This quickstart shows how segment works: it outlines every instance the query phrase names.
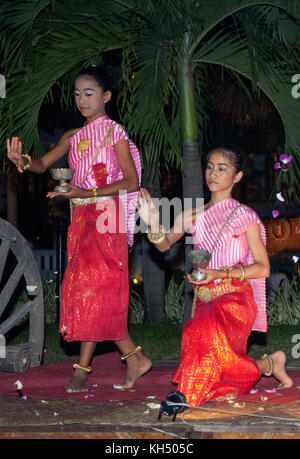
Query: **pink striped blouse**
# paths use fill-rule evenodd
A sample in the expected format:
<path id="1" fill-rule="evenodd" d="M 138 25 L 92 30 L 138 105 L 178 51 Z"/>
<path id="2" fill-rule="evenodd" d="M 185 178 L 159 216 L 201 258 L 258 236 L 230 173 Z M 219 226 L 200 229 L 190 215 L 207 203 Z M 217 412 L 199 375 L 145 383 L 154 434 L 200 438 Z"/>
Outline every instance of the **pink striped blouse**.
<path id="1" fill-rule="evenodd" d="M 266 232 L 263 224 L 254 210 L 244 205 L 236 211 L 223 231 L 215 248 L 207 269 L 217 269 L 223 266 L 233 266 L 240 263 L 246 266 L 254 262 L 253 257 L 248 245 L 246 234 L 247 230 L 253 225 L 258 224 L 264 245 L 266 242 Z M 195 248 L 201 248 L 211 251 L 221 227 L 233 209 L 241 203 L 232 198 L 228 198 L 216 204 L 200 215 L 190 229 L 190 233 L 193 235 Z M 250 280 L 258 310 L 256 319 L 252 329 L 266 332 L 267 329 L 266 308 L 266 295 L 265 278 L 260 278 Z"/>
<path id="2" fill-rule="evenodd" d="M 122 125 L 116 123 L 107 116 L 102 116 L 80 129 L 70 140 L 70 149 L 68 158 L 69 162 L 69 166 L 75 170 L 71 184 L 80 186 L 85 189 L 89 189 L 97 186 L 95 177 L 91 166 L 100 163 L 105 163 L 107 172 L 107 185 L 122 180 L 123 174 L 118 162 L 114 146 L 118 141 L 123 139 L 128 140 L 131 154 L 135 164 L 139 179 L 139 185 L 141 181 L 141 166 L 140 157 L 138 149 L 129 138 L 127 133 Z M 135 225 L 135 208 L 133 204 L 138 199 L 138 192 L 134 192 L 119 195 L 126 215 L 128 244 L 132 245 L 133 241 Z M 88 140 L 88 146 L 84 150 L 78 151 L 78 146 L 81 140 Z M 103 142 L 107 134 L 108 130 L 113 124 L 114 126 L 110 137 Z"/>

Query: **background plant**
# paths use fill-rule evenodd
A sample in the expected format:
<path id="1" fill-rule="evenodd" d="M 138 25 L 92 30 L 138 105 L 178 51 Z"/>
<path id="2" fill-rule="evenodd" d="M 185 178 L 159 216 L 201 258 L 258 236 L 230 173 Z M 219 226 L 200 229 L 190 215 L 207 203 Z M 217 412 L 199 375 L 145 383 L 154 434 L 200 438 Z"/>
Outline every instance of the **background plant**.
<path id="1" fill-rule="evenodd" d="M 294 325 L 300 325 L 300 269 L 298 268 L 297 272 L 292 275 L 291 279 L 287 278 L 284 279 L 279 286 L 275 286 L 274 289 L 275 297 L 269 298 L 267 306 L 268 323 L 273 325 L 277 324 Z"/>

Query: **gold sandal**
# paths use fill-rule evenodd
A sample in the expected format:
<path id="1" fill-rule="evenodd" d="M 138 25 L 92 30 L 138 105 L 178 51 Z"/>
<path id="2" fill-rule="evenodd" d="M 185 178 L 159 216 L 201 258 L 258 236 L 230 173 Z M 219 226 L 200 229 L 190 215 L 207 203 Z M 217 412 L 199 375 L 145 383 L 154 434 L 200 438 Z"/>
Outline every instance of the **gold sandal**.
<path id="1" fill-rule="evenodd" d="M 273 375 L 274 369 L 274 363 L 272 357 L 266 354 L 265 354 L 260 358 L 263 359 L 267 359 L 269 363 L 270 367 L 270 369 L 266 372 L 263 373 L 263 375 L 269 377 Z"/>

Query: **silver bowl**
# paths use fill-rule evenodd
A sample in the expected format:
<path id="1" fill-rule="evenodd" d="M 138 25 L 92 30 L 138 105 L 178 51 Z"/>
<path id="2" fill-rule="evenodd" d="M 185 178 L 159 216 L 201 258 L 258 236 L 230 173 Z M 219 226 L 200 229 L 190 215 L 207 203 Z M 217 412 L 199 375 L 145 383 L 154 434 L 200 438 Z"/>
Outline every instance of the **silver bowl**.
<path id="1" fill-rule="evenodd" d="M 189 257 L 194 269 L 191 273 L 191 277 L 196 281 L 201 281 L 206 279 L 207 275 L 201 272 L 200 269 L 205 269 L 210 261 L 211 255 L 208 251 L 202 248 L 200 249 L 191 250 L 189 254 Z"/>
<path id="2" fill-rule="evenodd" d="M 59 185 L 55 186 L 54 191 L 56 192 L 63 193 L 67 193 L 71 191 L 71 188 L 66 185 L 64 185 L 65 182 L 72 179 L 74 175 L 75 170 L 74 169 L 66 168 L 51 168 L 49 171 L 52 178 L 55 180 L 59 181 Z"/>

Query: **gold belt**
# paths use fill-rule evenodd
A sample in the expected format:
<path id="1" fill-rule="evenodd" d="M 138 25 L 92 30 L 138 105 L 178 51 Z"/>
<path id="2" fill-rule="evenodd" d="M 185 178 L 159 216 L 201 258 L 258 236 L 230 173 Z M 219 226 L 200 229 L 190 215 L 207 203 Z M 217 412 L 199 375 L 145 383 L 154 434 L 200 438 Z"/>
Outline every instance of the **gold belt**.
<path id="1" fill-rule="evenodd" d="M 81 205 L 85 205 L 110 199 L 114 196 L 100 196 L 102 197 L 97 196 L 99 197 L 81 198 L 73 198 L 70 200 L 71 204 L 75 205 L 76 206 Z"/>
<path id="2" fill-rule="evenodd" d="M 204 302 L 208 302 L 217 297 L 223 295 L 227 293 L 231 293 L 242 290 L 248 283 L 249 285 L 249 280 L 248 280 L 239 286 L 232 285 L 231 279 L 223 279 L 221 283 L 216 285 L 210 288 L 205 285 L 194 287 L 194 295 L 192 311 L 192 317 L 193 317 L 196 304 L 196 300 L 198 299 Z"/>

